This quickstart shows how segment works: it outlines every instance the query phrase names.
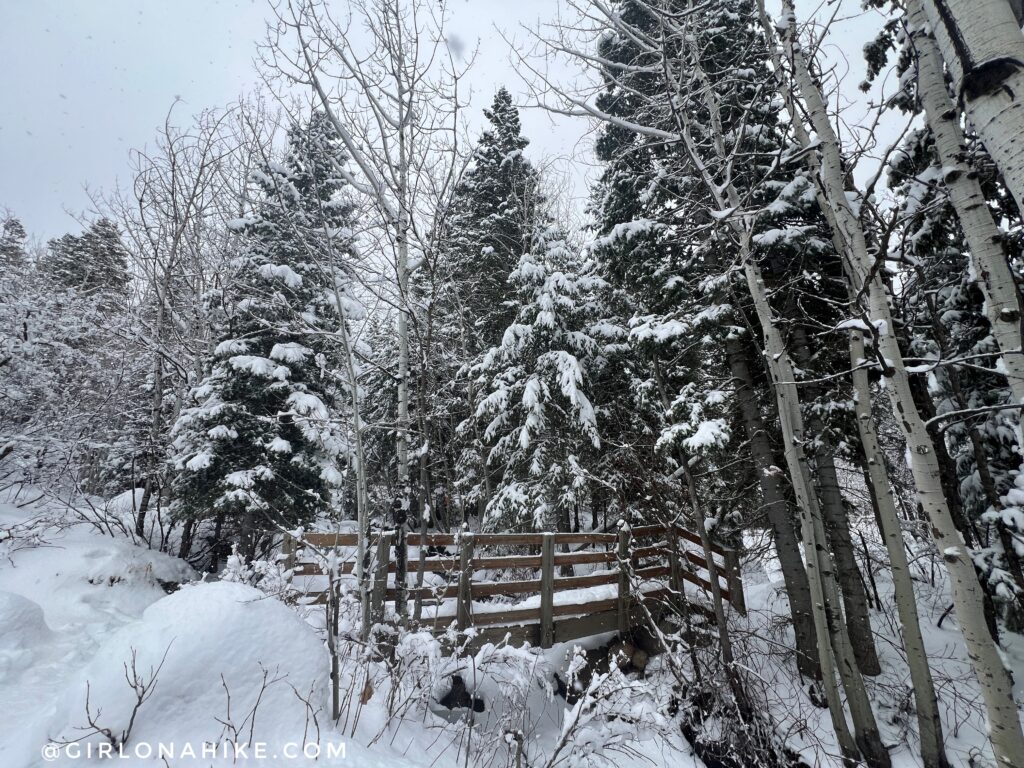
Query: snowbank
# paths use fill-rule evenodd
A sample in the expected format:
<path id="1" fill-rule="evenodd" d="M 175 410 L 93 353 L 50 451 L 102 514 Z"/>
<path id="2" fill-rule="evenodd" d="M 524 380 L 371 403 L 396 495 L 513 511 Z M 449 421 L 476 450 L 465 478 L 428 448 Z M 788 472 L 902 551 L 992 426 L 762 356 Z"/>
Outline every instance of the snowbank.
<path id="1" fill-rule="evenodd" d="M 0 592 L 0 626 L 3 630 L 0 634 L 0 684 L 18 668 L 27 666 L 36 654 L 36 650 L 47 645 L 51 641 L 52 633 L 45 620 L 42 607 L 33 601 L 20 595 L 8 592 Z"/>
<path id="2" fill-rule="evenodd" d="M 329 657 L 321 641 L 293 610 L 250 587 L 235 583 L 218 582 L 190 585 L 148 607 L 139 622 L 122 627 L 103 644 L 70 688 L 61 723 L 53 732 L 57 741 L 77 739 L 91 730 L 86 712 L 86 695 L 97 725 L 110 731 L 119 742 L 124 738 L 139 698 L 125 675 L 149 687 L 125 743 L 188 743 L 198 745 L 224 741 L 284 743 L 313 728 L 305 698 L 316 712 L 323 709 Z M 95 732 L 83 742 L 98 744 L 108 740 Z"/>

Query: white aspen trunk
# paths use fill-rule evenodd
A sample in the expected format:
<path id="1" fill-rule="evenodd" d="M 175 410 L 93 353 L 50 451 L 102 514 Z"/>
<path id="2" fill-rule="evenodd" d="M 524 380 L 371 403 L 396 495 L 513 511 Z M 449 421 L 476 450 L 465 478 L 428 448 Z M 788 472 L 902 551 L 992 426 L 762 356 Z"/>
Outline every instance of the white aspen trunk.
<path id="1" fill-rule="evenodd" d="M 412 494 L 409 454 L 409 441 L 411 428 L 409 382 L 410 377 L 409 282 L 409 238 L 411 226 L 411 192 L 409 182 L 409 128 L 412 124 L 415 83 L 406 81 L 407 69 L 405 59 L 403 28 L 397 21 L 399 8 L 396 4 L 395 44 L 390 53 L 396 62 L 397 128 L 398 158 L 397 181 L 398 213 L 396 240 L 397 249 L 398 307 L 398 358 L 397 449 L 398 491 L 395 526 L 396 588 L 395 609 L 403 624 L 408 614 L 407 596 L 407 524 Z"/>
<path id="2" fill-rule="evenodd" d="M 411 504 L 411 486 L 409 452 L 409 435 L 411 427 L 409 408 L 409 323 L 408 304 L 409 300 L 408 233 L 409 225 L 407 204 L 404 198 L 400 202 L 400 215 L 397 239 L 397 267 L 399 286 L 398 340 L 399 344 L 398 374 L 397 435 L 398 504 L 401 512 L 396 522 L 395 548 L 398 565 L 396 572 L 396 596 L 395 605 L 398 616 L 404 619 L 407 613 L 406 586 L 406 523 Z M 404 139 L 400 138 L 402 162 L 405 163 Z M 400 173 L 404 183 L 406 176 L 404 165 Z"/>
<path id="3" fill-rule="evenodd" d="M 407 560 L 406 547 L 406 524 L 412 504 L 412 489 L 409 462 L 409 440 L 412 423 L 409 414 L 409 208 L 405 197 L 399 199 L 398 238 L 398 419 L 397 443 L 399 520 L 395 520 L 395 552 L 399 567 L 395 573 L 395 609 L 401 618 L 406 617 L 409 607 L 406 597 L 407 568 L 401 565 Z M 408 173 L 404 133 L 399 133 L 398 142 L 401 167 L 399 171 L 403 191 L 407 188 Z"/>
<path id="4" fill-rule="evenodd" d="M 847 197 L 839 144 L 827 112 L 821 91 L 811 75 L 797 36 L 795 14 L 791 0 L 783 0 L 784 13 L 788 19 L 783 36 L 796 87 L 805 104 L 819 143 L 820 160 L 816 175 L 835 226 L 835 233 L 845 246 L 844 260 L 854 292 L 867 293 L 869 318 L 876 324 L 875 342 L 883 362 L 884 384 L 905 440 L 919 501 L 931 523 L 933 537 L 949 572 L 957 615 L 986 705 L 993 750 L 1001 766 L 1024 767 L 1024 741 L 1007 671 L 986 624 L 981 590 L 969 552 L 956 527 L 943 494 L 938 460 L 924 422 L 914 404 L 909 379 L 895 333 L 888 295 L 874 267 L 862 226 Z"/>
<path id="5" fill-rule="evenodd" d="M 852 330 L 850 344 L 850 355 L 854 392 L 855 412 L 859 434 L 863 448 L 880 524 L 890 563 L 895 597 L 916 705 L 922 757 L 924 768 L 947 768 L 948 763 L 944 749 L 942 727 L 933 680 L 928 663 L 899 516 L 886 471 L 884 455 L 880 446 L 871 411 L 871 394 L 868 370 L 864 367 L 865 349 L 861 330 Z"/>
<path id="6" fill-rule="evenodd" d="M 859 434 L 868 466 L 868 473 L 890 561 L 898 612 L 900 616 L 910 672 L 915 694 L 923 763 L 926 768 L 948 768 L 933 678 L 928 665 L 898 514 L 871 412 L 869 375 L 864 367 L 865 349 L 861 331 L 854 330 L 851 336 L 850 351 L 855 407 Z M 843 253 L 845 248 L 828 203 L 819 187 L 816 194 L 820 207 L 833 230 L 833 239 L 838 253 Z M 772 54 L 779 86 L 788 104 L 793 108 L 792 90 L 783 75 L 781 59 L 777 53 Z M 797 119 L 792 125 L 799 144 L 804 149 L 810 148 L 810 139 L 802 123 Z M 763 0 L 759 0 L 759 10 L 762 24 L 770 41 L 774 40 L 771 25 L 763 5 Z M 813 173 L 817 168 L 817 159 L 810 153 L 807 157 Z"/>
<path id="7" fill-rule="evenodd" d="M 355 445 L 355 462 L 357 521 L 358 532 L 355 571 L 363 613 L 363 638 L 369 637 L 369 586 L 365 569 L 369 531 L 368 520 L 368 491 L 359 388 L 359 379 L 348 329 L 340 298 L 335 290 L 335 301 L 341 319 L 339 332 L 345 357 L 345 369 L 351 391 L 352 419 L 352 428 Z"/>
<path id="8" fill-rule="evenodd" d="M 978 284 L 983 294 L 985 313 L 1002 355 L 1001 359 L 1014 400 L 1018 403 L 1024 402 L 1024 348 L 1021 331 L 1021 308 L 1014 278 L 1002 247 L 1002 234 L 989 212 L 979 181 L 963 161 L 966 143 L 958 121 L 956 111 L 948 96 L 940 56 L 921 0 L 907 0 L 906 8 L 917 58 L 918 92 L 934 137 L 944 182 L 966 238 Z"/>
<path id="9" fill-rule="evenodd" d="M 892 763 L 884 747 L 862 678 L 856 664 L 839 603 L 839 593 L 819 507 L 804 449 L 805 431 L 794 366 L 768 299 L 767 287 L 750 247 L 755 221 L 750 215 L 728 219 L 739 241 L 742 266 L 764 336 L 766 357 L 778 405 L 785 455 L 800 513 L 806 564 L 812 597 L 825 693 L 838 741 L 846 760 L 857 760 L 861 755 L 871 768 L 888 768 Z M 675 109 L 673 113 L 680 125 L 683 145 L 720 209 L 740 210 L 742 201 L 732 181 L 718 184 L 695 148 L 687 117 Z M 691 62 L 709 112 L 715 153 L 719 162 L 730 163 L 718 105 L 711 82 L 701 68 L 691 41 Z M 839 671 L 855 731 L 851 737 L 835 678 L 835 671 Z M 668 84 L 674 79 L 666 72 Z M 825 639 L 831 638 L 831 649 Z"/>
<path id="10" fill-rule="evenodd" d="M 152 372 L 154 377 L 150 406 L 151 410 L 149 430 L 150 448 L 154 451 L 161 442 L 162 412 L 164 393 L 164 364 L 163 351 L 165 316 L 165 299 L 170 281 L 170 270 L 165 270 L 163 285 L 157 288 L 158 307 L 153 329 L 154 342 L 157 346 L 154 355 Z M 141 539 L 145 539 L 145 523 L 149 504 L 156 483 L 159 463 L 156 455 L 151 455 L 146 462 L 145 490 L 138 509 L 135 524 L 135 534 Z M 162 489 L 156 488 L 156 493 L 161 493 Z"/>
<path id="11" fill-rule="evenodd" d="M 342 344 L 345 372 L 351 393 L 352 429 L 355 446 L 355 464 L 357 519 L 357 546 L 355 568 L 356 581 L 360 596 L 362 615 L 362 639 L 367 639 L 370 633 L 369 586 L 365 569 L 369 531 L 368 520 L 368 485 L 366 470 L 358 370 L 348 330 L 347 318 L 339 288 L 339 278 L 335 261 L 331 253 L 331 276 L 334 287 L 333 298 L 339 318 L 339 336 Z"/>
<path id="12" fill-rule="evenodd" d="M 805 566 L 811 593 L 814 623 L 817 638 L 824 691 L 839 744 L 845 759 L 859 761 L 860 749 L 846 722 L 845 712 L 836 681 L 833 654 L 839 651 L 834 646 L 837 633 L 833 632 L 827 612 L 828 600 L 824 586 L 826 575 L 832 573 L 829 565 L 823 573 L 822 566 L 828 555 L 827 549 L 818 536 L 819 526 L 815 525 L 814 518 L 820 516 L 812 490 L 803 450 L 801 418 L 793 368 L 767 298 L 767 291 L 759 268 L 749 252 L 749 234 L 741 236 L 741 255 L 746 279 L 764 335 L 765 356 L 771 376 L 779 413 L 785 456 L 799 512 L 803 541 Z"/>
<path id="13" fill-rule="evenodd" d="M 1003 176 L 1006 185 L 1020 210 L 1024 211 L 1024 100 L 1024 39 L 1010 3 L 1005 0 L 924 0 L 924 9 L 952 77 L 954 91 L 967 116 Z"/>

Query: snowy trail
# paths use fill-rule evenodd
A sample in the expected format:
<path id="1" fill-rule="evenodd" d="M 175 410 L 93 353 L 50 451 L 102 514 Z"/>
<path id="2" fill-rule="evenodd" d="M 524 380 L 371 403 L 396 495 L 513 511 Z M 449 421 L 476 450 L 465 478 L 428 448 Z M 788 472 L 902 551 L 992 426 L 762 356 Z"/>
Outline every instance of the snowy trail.
<path id="1" fill-rule="evenodd" d="M 0 765 L 24 766 L 39 758 L 39 747 L 54 734 L 47 733 L 48 724 L 59 716 L 66 689 L 108 635 L 139 618 L 147 606 L 166 595 L 155 579 L 178 582 L 194 576 L 186 564 L 160 553 L 138 548 L 127 542 L 101 536 L 84 525 L 62 530 L 52 529 L 46 533 L 47 546 L 16 552 L 7 563 L 0 564 L 0 606 L 6 607 L 0 644 L 0 710 L 6 714 L 0 721 Z M 26 511 L 10 504 L 0 504 L 0 519 L 10 522 L 25 518 Z M 38 605 L 40 622 L 26 628 L 24 612 L 30 613 Z M 17 618 L 9 614 L 20 607 Z"/>

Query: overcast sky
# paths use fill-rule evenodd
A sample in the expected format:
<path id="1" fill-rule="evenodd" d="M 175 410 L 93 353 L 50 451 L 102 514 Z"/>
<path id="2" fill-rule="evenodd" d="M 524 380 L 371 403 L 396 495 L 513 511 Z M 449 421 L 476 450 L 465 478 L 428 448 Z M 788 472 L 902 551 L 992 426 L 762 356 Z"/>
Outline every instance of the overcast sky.
<path id="1" fill-rule="evenodd" d="M 265 0 L 0 0 L 0 208 L 9 207 L 33 235 L 46 239 L 79 228 L 73 216 L 88 212 L 90 202 L 84 186 L 107 190 L 126 177 L 128 150 L 150 142 L 176 96 L 182 98 L 181 116 L 230 103 L 258 85 L 253 59 L 269 12 Z M 514 32 L 518 26 L 554 17 L 558 0 L 452 0 L 451 32 L 469 49 L 479 40 L 481 55 L 469 81 L 474 91 L 473 110 L 486 106 L 498 85 L 505 82 L 516 95 L 523 89 L 496 28 Z M 532 109 L 523 115 L 524 131 L 530 139 L 533 159 L 569 155 L 585 162 L 585 121 L 558 119 Z M 840 62 L 846 54 L 854 70 L 849 79 L 854 86 L 858 79 L 861 46 L 875 31 L 873 18 L 846 24 L 833 51 Z M 576 169 L 576 194 L 582 194 L 583 169 Z M 802 1 L 809 14 L 817 0 Z M 859 3 L 846 0 L 853 11 Z"/>

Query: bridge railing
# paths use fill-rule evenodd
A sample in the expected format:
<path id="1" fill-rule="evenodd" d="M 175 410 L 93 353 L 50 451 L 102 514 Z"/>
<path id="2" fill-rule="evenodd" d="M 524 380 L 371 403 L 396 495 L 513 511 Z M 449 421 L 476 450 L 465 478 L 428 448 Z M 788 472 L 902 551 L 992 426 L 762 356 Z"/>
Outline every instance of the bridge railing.
<path id="1" fill-rule="evenodd" d="M 406 545 L 407 577 L 424 586 L 407 586 L 404 597 L 414 603 L 413 616 L 422 625 L 441 632 L 455 622 L 457 630 L 493 628 L 546 647 L 565 640 L 611 630 L 627 631 L 633 620 L 636 597 L 689 601 L 694 590 L 711 595 L 710 571 L 700 537 L 678 525 L 652 525 L 621 529 L 615 533 L 472 533 L 411 535 Z M 334 550 L 340 557 L 337 570 L 342 576 L 355 572 L 355 533 L 307 533 L 299 540 L 285 540 L 285 551 L 294 577 L 323 577 L 323 567 L 303 556 L 303 546 L 320 551 Z M 383 621 L 386 604 L 398 599 L 400 591 L 389 576 L 397 571 L 394 531 L 376 532 L 375 552 L 368 565 L 371 574 L 370 615 L 373 622 Z M 711 550 L 723 599 L 743 611 L 743 595 L 736 552 L 713 544 Z M 304 592 L 313 604 L 326 602 L 325 586 L 307 582 Z M 594 572 L 576 575 L 574 566 L 594 566 Z M 518 605 L 494 601 L 502 598 L 522 599 Z M 505 578 L 493 578 L 496 570 Z"/>

